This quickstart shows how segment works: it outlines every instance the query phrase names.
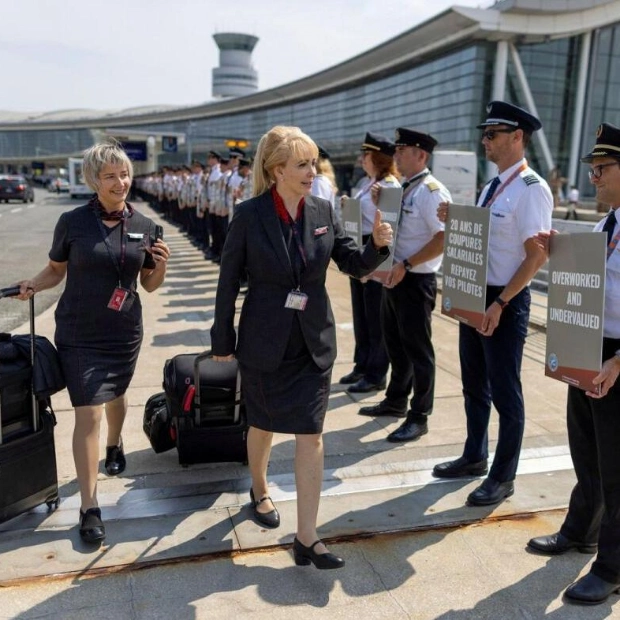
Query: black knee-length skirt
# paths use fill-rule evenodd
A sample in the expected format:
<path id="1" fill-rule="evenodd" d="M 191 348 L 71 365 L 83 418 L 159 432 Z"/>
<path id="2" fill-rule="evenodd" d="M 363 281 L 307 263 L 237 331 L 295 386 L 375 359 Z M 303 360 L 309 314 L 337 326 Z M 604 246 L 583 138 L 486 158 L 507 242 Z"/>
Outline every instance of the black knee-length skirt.
<path id="1" fill-rule="evenodd" d="M 330 390 L 332 366 L 325 370 L 319 368 L 313 360 L 306 346 L 300 329 L 295 325 L 282 363 L 274 372 L 266 372 L 239 364 L 243 397 L 245 401 L 248 421 L 248 425 L 267 431 L 294 434 L 317 434 L 322 432 L 325 415 L 327 410 Z"/>

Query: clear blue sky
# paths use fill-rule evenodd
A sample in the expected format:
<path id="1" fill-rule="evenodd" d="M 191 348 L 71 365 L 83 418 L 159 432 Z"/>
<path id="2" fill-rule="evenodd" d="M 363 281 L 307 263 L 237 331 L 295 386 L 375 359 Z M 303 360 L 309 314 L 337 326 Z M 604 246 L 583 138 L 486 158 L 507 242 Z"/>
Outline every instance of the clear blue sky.
<path id="1" fill-rule="evenodd" d="M 492 0 L 257 0 L 101 0 L 6 0 L 11 5 L 3 10 L 0 37 L 0 64 L 3 81 L 0 110 L 41 111 L 75 108 L 113 109 L 152 104 L 192 105 L 211 100 L 211 69 L 219 64 L 219 53 L 211 35 L 216 32 L 245 32 L 260 38 L 253 54 L 253 64 L 259 74 L 259 88 L 266 89 L 312 74 L 376 46 L 454 5 L 487 8 L 493 4 Z"/>

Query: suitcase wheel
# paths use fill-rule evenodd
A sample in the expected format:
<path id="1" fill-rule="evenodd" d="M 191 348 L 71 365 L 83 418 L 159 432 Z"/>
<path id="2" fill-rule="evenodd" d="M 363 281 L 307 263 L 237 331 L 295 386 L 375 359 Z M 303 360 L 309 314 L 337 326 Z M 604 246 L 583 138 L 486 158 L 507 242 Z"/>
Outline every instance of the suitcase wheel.
<path id="1" fill-rule="evenodd" d="M 52 512 L 52 511 L 56 510 L 59 506 L 60 501 L 60 497 L 54 498 L 56 499 L 46 501 L 46 504 L 48 508 L 48 511 Z"/>

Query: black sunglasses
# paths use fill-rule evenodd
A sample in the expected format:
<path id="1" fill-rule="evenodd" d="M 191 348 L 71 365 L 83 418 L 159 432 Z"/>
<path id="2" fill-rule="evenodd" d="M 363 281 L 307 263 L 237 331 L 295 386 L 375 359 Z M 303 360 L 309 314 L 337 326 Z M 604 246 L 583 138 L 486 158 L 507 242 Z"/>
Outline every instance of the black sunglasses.
<path id="1" fill-rule="evenodd" d="M 483 131 L 482 138 L 491 141 L 493 141 L 497 134 L 502 133 L 512 133 L 518 129 L 516 128 L 507 128 L 505 129 L 494 129 Z"/>

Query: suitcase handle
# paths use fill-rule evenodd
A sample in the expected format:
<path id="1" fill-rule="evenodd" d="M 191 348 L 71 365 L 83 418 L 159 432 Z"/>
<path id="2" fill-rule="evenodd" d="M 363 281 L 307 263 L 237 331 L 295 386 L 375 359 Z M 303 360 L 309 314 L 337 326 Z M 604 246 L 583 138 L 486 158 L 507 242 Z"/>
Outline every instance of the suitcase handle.
<path id="1" fill-rule="evenodd" d="M 9 297 L 14 297 L 20 294 L 20 286 L 14 286 L 12 287 L 8 287 L 0 289 L 0 298 Z"/>

